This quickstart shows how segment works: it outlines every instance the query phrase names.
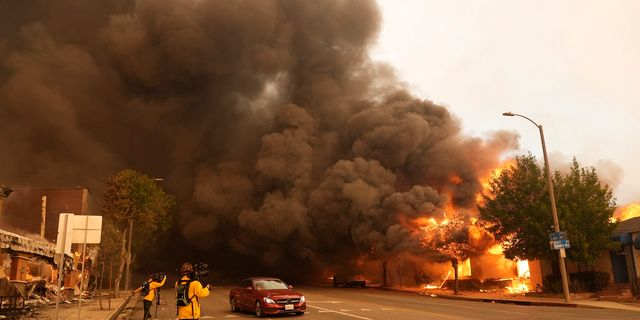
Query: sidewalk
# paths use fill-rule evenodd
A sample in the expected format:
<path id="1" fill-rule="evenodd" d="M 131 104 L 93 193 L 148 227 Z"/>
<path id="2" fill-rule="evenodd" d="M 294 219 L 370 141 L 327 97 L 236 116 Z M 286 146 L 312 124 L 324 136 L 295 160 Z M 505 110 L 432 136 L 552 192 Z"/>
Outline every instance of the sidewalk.
<path id="1" fill-rule="evenodd" d="M 143 315 L 143 310 L 142 299 L 139 297 L 134 297 L 127 305 L 125 309 L 126 311 L 122 313 L 118 320 L 142 319 Z M 161 318 L 165 318 L 173 319 L 176 317 L 174 304 L 168 305 L 168 301 L 162 298 L 160 305 L 156 308 L 155 301 L 151 308 L 151 319 Z"/>
<path id="2" fill-rule="evenodd" d="M 547 306 L 585 308 L 614 309 L 633 311 L 640 311 L 640 303 L 623 303 L 604 301 L 599 301 L 593 298 L 572 295 L 572 301 L 568 303 L 564 301 L 564 297 L 552 296 L 554 297 L 540 297 L 526 296 L 523 294 L 510 294 L 498 292 L 489 292 L 461 291 L 458 295 L 454 295 L 452 290 L 434 289 L 404 288 L 384 288 L 390 290 L 409 292 L 439 298 L 472 301 L 523 305 L 538 306 Z"/>
<path id="3" fill-rule="evenodd" d="M 59 319 L 70 320 L 78 319 L 103 320 L 109 319 L 109 318 L 126 299 L 125 295 L 123 297 L 111 299 L 111 308 L 109 309 L 107 298 L 103 298 L 102 303 L 103 308 L 101 311 L 100 307 L 99 300 L 96 298 L 90 300 L 88 299 L 83 300 L 81 306 L 80 315 L 78 312 L 78 305 L 77 301 L 73 303 L 61 303 L 59 306 Z M 37 319 L 50 320 L 55 320 L 56 318 L 55 303 L 37 310 Z"/>

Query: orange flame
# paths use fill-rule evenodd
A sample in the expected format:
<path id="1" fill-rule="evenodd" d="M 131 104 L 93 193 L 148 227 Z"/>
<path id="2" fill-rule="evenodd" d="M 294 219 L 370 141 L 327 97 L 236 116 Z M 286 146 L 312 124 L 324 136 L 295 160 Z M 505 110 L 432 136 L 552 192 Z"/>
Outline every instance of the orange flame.
<path id="1" fill-rule="evenodd" d="M 614 212 L 614 218 L 618 220 L 618 221 L 622 221 L 630 219 L 636 217 L 640 217 L 640 203 L 636 202 L 635 202 L 619 208 Z"/>
<path id="2" fill-rule="evenodd" d="M 504 171 L 508 169 L 516 166 L 516 161 L 514 158 L 510 158 L 501 163 L 498 167 L 486 173 L 486 175 L 480 177 L 480 182 L 482 186 L 482 193 L 487 193 L 490 189 L 489 183 L 491 179 L 499 176 Z M 482 195 L 478 194 L 475 200 L 479 203 L 483 202 L 482 201 Z"/>

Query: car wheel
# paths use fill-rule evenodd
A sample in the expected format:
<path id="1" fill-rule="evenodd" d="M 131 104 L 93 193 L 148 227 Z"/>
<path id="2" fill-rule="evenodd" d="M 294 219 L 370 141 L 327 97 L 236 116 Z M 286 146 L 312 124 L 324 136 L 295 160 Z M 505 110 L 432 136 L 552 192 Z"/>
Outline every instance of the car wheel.
<path id="1" fill-rule="evenodd" d="M 264 316 L 261 306 L 260 302 L 258 301 L 257 300 L 255 307 L 255 313 L 256 317 L 261 318 Z"/>
<path id="2" fill-rule="evenodd" d="M 232 297 L 230 301 L 230 310 L 233 312 L 239 312 L 239 309 L 237 305 L 237 299 L 236 297 Z"/>

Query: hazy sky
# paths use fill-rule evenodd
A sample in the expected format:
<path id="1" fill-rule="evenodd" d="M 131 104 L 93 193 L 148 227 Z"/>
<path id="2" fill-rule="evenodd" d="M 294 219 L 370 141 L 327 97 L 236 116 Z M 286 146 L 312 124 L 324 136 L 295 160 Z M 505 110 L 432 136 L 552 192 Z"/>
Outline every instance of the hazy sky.
<path id="1" fill-rule="evenodd" d="M 525 115 L 543 125 L 552 169 L 559 169 L 575 155 L 582 166 L 596 166 L 600 175 L 611 182 L 619 205 L 640 200 L 640 124 L 640 18 L 640 1 L 631 0 L 591 1 L 583 0 L 537 1 L 485 0 L 479 1 L 379 0 L 384 20 L 378 46 L 374 50 L 374 57 L 391 63 L 413 91 L 421 97 L 448 106 L 451 112 L 461 120 L 465 132 L 477 136 L 483 136 L 490 131 L 504 129 L 517 131 L 521 137 L 521 148 L 515 153 L 522 154 L 530 151 L 539 159 L 543 158 L 537 128 L 524 119 L 503 117 L 501 112 L 508 111 Z"/>

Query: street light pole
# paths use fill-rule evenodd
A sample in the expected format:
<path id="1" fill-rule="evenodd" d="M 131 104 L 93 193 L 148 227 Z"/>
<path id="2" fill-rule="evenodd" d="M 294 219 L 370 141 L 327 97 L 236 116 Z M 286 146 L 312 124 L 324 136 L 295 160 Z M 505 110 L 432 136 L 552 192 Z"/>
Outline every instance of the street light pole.
<path id="1" fill-rule="evenodd" d="M 539 130 L 543 153 L 546 177 L 552 212 L 555 232 L 560 232 L 559 222 L 558 218 L 551 173 L 546 147 L 542 125 L 538 124 L 531 119 L 523 115 L 517 114 L 510 112 L 505 112 L 502 116 L 517 116 L 526 119 L 535 125 Z M 563 249 L 558 250 L 559 260 L 559 265 L 560 269 L 565 300 L 567 302 L 571 301 L 565 262 L 565 250 Z"/>

